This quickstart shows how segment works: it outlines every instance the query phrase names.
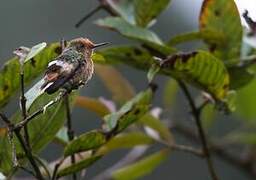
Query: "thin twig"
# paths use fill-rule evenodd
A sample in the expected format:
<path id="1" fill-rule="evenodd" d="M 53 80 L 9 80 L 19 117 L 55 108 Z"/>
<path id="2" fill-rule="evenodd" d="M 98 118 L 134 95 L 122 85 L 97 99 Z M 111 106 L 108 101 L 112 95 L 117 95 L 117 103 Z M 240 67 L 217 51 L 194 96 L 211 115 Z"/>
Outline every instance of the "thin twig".
<path id="1" fill-rule="evenodd" d="M 72 128 L 72 124 L 71 115 L 69 101 L 69 95 L 67 94 L 64 98 L 66 108 L 67 124 L 67 130 L 68 128 L 67 132 L 69 141 L 72 141 L 74 138 L 74 130 Z M 74 164 L 75 164 L 76 160 L 75 159 L 75 155 L 73 155 L 75 154 L 71 155 L 71 163 Z M 73 180 L 76 180 L 77 178 L 76 173 L 75 173 L 71 176 L 73 176 Z"/>
<path id="2" fill-rule="evenodd" d="M 60 166 L 61 166 L 65 159 L 61 159 L 55 166 L 53 172 L 53 174 L 51 180 L 55 180 L 57 177 L 57 173 Z"/>
<path id="3" fill-rule="evenodd" d="M 102 5 L 98 5 L 98 6 L 88 13 L 82 18 L 81 18 L 75 26 L 77 28 L 78 28 L 88 19 L 101 9 L 104 7 Z"/>
<path id="4" fill-rule="evenodd" d="M 200 150 L 194 148 L 190 146 L 183 145 L 177 144 L 170 144 L 172 145 L 168 145 L 171 149 L 179 151 L 182 151 L 187 153 L 191 153 L 197 156 L 201 157 L 205 157 L 204 153 Z"/>
<path id="5" fill-rule="evenodd" d="M 29 116 L 24 120 L 20 122 L 15 125 L 14 129 L 19 129 L 21 128 L 28 123 L 37 116 L 43 113 L 44 111 L 45 113 L 45 110 L 58 102 L 69 92 L 66 91 L 64 91 L 60 93 L 55 99 L 55 100 L 50 101 L 50 102 L 40 109 L 36 111 L 32 114 Z"/>
<path id="6" fill-rule="evenodd" d="M 233 154 L 229 152 L 222 146 L 211 141 L 208 141 L 209 148 L 218 156 L 225 161 L 229 163 L 234 166 L 239 167 L 237 168 L 241 169 L 249 175 L 254 178 L 256 177 L 256 173 L 253 169 L 253 165 L 252 163 L 248 163 L 247 160 L 242 157 L 240 156 L 242 155 Z M 200 143 L 200 141 L 194 132 L 194 130 L 188 127 L 183 126 L 185 125 L 177 124 L 176 123 L 170 128 L 175 130 L 178 132 L 183 135 L 190 140 L 191 140 L 196 143 Z"/>
<path id="7" fill-rule="evenodd" d="M 212 160 L 210 152 L 208 146 L 205 133 L 202 126 L 200 117 L 200 113 L 197 108 L 193 99 L 185 84 L 183 82 L 179 81 L 178 82 L 184 94 L 187 99 L 192 110 L 193 117 L 194 117 L 199 135 L 203 148 L 203 152 L 204 152 L 208 167 L 209 170 L 212 178 L 213 180 L 217 180 L 219 179 L 215 171 Z"/>
<path id="8" fill-rule="evenodd" d="M 24 140 L 23 139 L 22 135 L 20 133 L 20 129 L 15 129 L 13 128 L 14 126 L 9 120 L 3 113 L 0 113 L 0 116 L 3 121 L 8 125 L 9 130 L 14 131 L 15 135 L 16 135 L 18 140 L 21 145 L 21 146 L 25 153 L 36 174 L 36 176 L 39 180 L 43 180 L 44 179 L 33 157 L 32 153 L 28 147 L 27 146 Z"/>
<path id="9" fill-rule="evenodd" d="M 25 120 L 27 116 L 26 103 L 27 99 L 26 101 L 25 93 L 24 76 L 24 72 L 23 65 L 25 64 L 20 64 L 21 68 L 20 69 L 20 82 L 21 88 L 20 105 L 21 109 L 23 118 L 23 120 Z M 29 149 L 31 148 L 30 146 L 30 142 L 28 128 L 27 124 L 25 125 L 24 126 L 24 136 L 25 142 Z"/>

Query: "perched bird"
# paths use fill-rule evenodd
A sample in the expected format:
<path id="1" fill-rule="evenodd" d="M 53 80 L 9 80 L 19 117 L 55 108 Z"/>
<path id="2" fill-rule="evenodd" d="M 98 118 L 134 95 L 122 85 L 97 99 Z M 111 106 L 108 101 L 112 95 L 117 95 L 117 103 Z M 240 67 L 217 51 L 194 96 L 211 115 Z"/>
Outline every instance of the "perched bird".
<path id="1" fill-rule="evenodd" d="M 93 44 L 89 39 L 85 38 L 76 38 L 78 39 L 71 40 L 60 55 L 54 59 L 49 63 L 46 71 L 44 77 L 44 82 L 40 89 L 47 93 L 51 94 L 55 92 L 61 88 L 71 91 L 78 88 L 86 83 L 92 76 L 94 69 L 93 62 L 91 57 L 94 49 L 101 46 L 105 45 L 108 43 Z"/>

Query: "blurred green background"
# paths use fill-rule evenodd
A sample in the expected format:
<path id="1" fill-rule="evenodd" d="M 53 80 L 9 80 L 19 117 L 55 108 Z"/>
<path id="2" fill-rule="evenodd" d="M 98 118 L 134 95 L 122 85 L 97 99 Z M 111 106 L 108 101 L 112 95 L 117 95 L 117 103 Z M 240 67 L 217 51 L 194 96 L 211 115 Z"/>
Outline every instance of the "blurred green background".
<path id="1" fill-rule="evenodd" d="M 94 0 L 78 0 L 74 1 L 66 0 L 45 0 L 41 1 L 37 0 L 9 0 L 7 1 L 2 1 L 0 7 L 0 21 L 1 25 L 0 32 L 0 59 L 2 64 L 8 59 L 13 56 L 12 51 L 21 45 L 29 47 L 44 41 L 48 43 L 59 41 L 62 37 L 67 40 L 79 37 L 87 37 L 96 43 L 108 41 L 111 45 L 122 44 L 126 44 L 130 42 L 116 33 L 100 28 L 93 24 L 93 20 L 106 15 L 104 11 L 99 12 L 89 19 L 78 29 L 75 28 L 75 23 L 89 11 L 98 6 L 98 1 Z M 152 28 L 164 41 L 179 33 L 193 31 L 198 29 L 198 18 L 201 6 L 202 0 L 172 0 L 171 4 L 168 9 L 160 15 L 157 22 Z M 210 179 L 204 159 L 200 159 L 189 154 L 177 152 L 172 152 L 174 154 L 150 175 L 143 179 L 163 179 L 184 180 L 188 179 L 203 180 Z M 100 126 L 97 116 L 90 112 L 83 109 L 76 108 L 73 112 L 73 117 L 76 134 L 96 128 Z M 147 85 L 146 77 L 146 73 L 122 66 L 118 67 L 122 74 L 135 86 L 136 90 L 144 89 Z M 242 174 L 235 168 L 216 158 L 216 168 L 219 175 L 222 179 L 243 180 L 248 179 L 246 175 Z M 81 91 L 82 94 L 87 96 L 111 98 L 107 91 L 97 76 L 94 76 L 92 80 Z M 113 153 L 105 157 L 90 168 L 87 173 L 87 179 L 90 179 L 105 168 L 110 166 L 114 162 L 123 155 L 124 151 L 120 151 L 117 153 Z M 179 95 L 180 99 L 178 103 L 179 111 L 173 111 L 171 118 L 188 121 L 188 108 L 186 103 L 183 98 Z M 218 136 L 228 130 L 239 125 L 233 121 L 230 124 L 229 117 L 226 116 L 223 120 L 212 132 Z M 61 149 L 58 145 L 50 144 L 48 148 L 42 152 L 43 157 L 50 161 L 56 158 Z M 17 99 L 13 97 L 13 103 L 5 109 L 9 113 L 13 112 L 18 108 Z M 182 46 L 183 50 L 196 48 L 196 44 L 189 43 Z M 155 105 L 160 104 L 161 96 L 161 87 L 155 98 Z M 157 81 L 162 85 L 167 79 L 160 76 Z M 179 141 L 184 142 L 185 140 L 180 137 Z"/>

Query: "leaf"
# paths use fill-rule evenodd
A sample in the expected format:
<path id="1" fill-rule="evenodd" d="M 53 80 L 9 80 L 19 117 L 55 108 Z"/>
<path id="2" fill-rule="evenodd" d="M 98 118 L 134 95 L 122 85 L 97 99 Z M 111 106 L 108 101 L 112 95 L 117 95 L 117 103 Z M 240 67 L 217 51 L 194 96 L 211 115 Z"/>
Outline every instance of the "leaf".
<path id="1" fill-rule="evenodd" d="M 116 180 L 132 180 L 137 179 L 141 177 L 151 173 L 162 161 L 166 160 L 169 152 L 168 150 L 163 150 L 148 156 L 145 158 L 136 162 L 136 163 L 123 167 L 113 172 L 112 173 L 112 178 Z"/>
<path id="2" fill-rule="evenodd" d="M 225 67 L 224 63 L 215 57 L 208 53 L 204 51 L 198 51 L 196 52 L 176 54 L 163 61 L 161 65 L 162 73 L 173 76 L 179 79 L 181 79 L 198 87 L 209 93 L 217 100 L 221 100 L 225 98 L 228 92 L 229 86 L 229 75 Z"/>
<path id="3" fill-rule="evenodd" d="M 41 86 L 45 83 L 44 79 L 42 79 L 39 81 L 31 88 L 25 93 L 26 101 L 27 99 L 26 104 L 26 109 L 29 109 L 30 107 L 36 99 L 44 93 L 45 92 L 41 90 Z"/>
<path id="4" fill-rule="evenodd" d="M 106 140 L 106 139 L 105 135 L 101 132 L 96 131 L 92 131 L 81 135 L 75 139 L 73 140 L 65 147 L 64 152 L 64 156 L 66 157 L 76 153 L 89 150 L 98 148 L 99 147 L 104 144 L 105 144 Z"/>
<path id="5" fill-rule="evenodd" d="M 204 127 L 207 128 L 213 127 L 211 126 L 213 125 L 216 115 L 215 106 L 213 104 L 209 104 L 209 103 L 202 109 L 201 116 L 202 122 Z"/>
<path id="6" fill-rule="evenodd" d="M 109 132 L 115 128 L 115 132 L 117 133 L 122 131 L 128 127 L 128 126 L 136 121 L 141 117 L 147 112 L 152 99 L 152 93 L 151 89 L 149 89 L 145 91 L 138 94 L 132 99 L 126 103 L 121 107 L 119 111 L 115 112 L 104 117 L 104 119 L 106 123 L 106 128 Z"/>
<path id="7" fill-rule="evenodd" d="M 30 51 L 26 57 L 24 61 L 26 64 L 27 61 L 31 59 L 42 51 L 47 45 L 44 41 L 43 43 L 38 44 L 34 46 L 30 49 Z"/>
<path id="8" fill-rule="evenodd" d="M 94 52 L 92 55 L 92 59 L 94 63 L 97 63 L 102 64 L 106 63 L 106 62 L 105 58 L 101 55 L 97 53 Z"/>
<path id="9" fill-rule="evenodd" d="M 204 31 L 206 30 L 213 31 L 219 34 L 224 37 L 224 41 L 220 44 L 217 44 L 206 39 L 204 40 L 208 43 L 210 50 L 214 51 L 215 55 L 224 61 L 233 60 L 231 59 L 236 59 L 240 57 L 240 53 L 242 37 L 242 28 L 239 13 L 235 3 L 233 0 L 204 0 L 201 11 L 200 16 L 200 31 Z"/>
<path id="10" fill-rule="evenodd" d="M 166 43 L 170 46 L 174 46 L 178 44 L 192 41 L 205 39 L 206 40 L 216 44 L 220 44 L 223 43 L 224 39 L 224 35 L 220 33 L 209 30 L 200 30 L 202 31 L 191 32 L 180 34 L 179 34 L 175 36 Z"/>
<path id="11" fill-rule="evenodd" d="M 96 99 L 88 97 L 82 96 L 78 96 L 75 101 L 75 105 L 79 107 L 81 107 L 96 113 L 97 114 L 101 117 L 102 117 L 110 113 L 110 110 L 100 101 Z"/>
<path id="12" fill-rule="evenodd" d="M 65 126 L 61 128 L 57 133 L 54 139 L 54 141 L 55 141 L 59 143 L 64 146 L 66 146 L 68 144 L 69 140 L 67 126 L 66 128 Z"/>
<path id="13" fill-rule="evenodd" d="M 184 80 L 189 83 L 211 94 L 216 100 L 220 100 L 224 98 L 227 94 L 229 87 L 229 75 L 225 66 L 223 62 L 209 53 L 204 51 L 195 51 L 197 52 L 186 53 L 182 53 L 173 55 L 168 58 L 170 60 L 164 60 L 160 73 L 179 79 Z M 151 66 L 155 61 L 154 59 L 148 52 L 141 48 L 128 46 L 121 47 L 106 48 L 104 50 L 97 52 L 103 55 L 107 62 L 112 63 L 122 63 L 140 69 L 148 71 Z"/>
<path id="14" fill-rule="evenodd" d="M 159 133 L 160 137 L 164 140 L 169 143 L 173 143 L 174 141 L 172 134 L 171 135 L 170 131 L 166 125 L 161 122 L 161 120 L 155 117 L 148 113 L 146 114 L 140 118 L 139 122 L 143 124 L 145 126 L 149 127 Z"/>
<path id="15" fill-rule="evenodd" d="M 88 158 L 75 163 L 76 164 L 73 164 L 63 169 L 60 169 L 57 174 L 58 179 L 59 178 L 65 176 L 81 171 L 81 170 L 86 168 L 93 164 L 94 163 L 102 157 L 100 156 L 93 156 Z"/>
<path id="16" fill-rule="evenodd" d="M 102 55 L 107 60 L 105 61 L 109 64 L 126 64 L 135 68 L 144 70 L 148 71 L 151 66 L 155 61 L 153 57 L 149 54 L 149 52 L 144 49 L 138 47 L 128 46 L 120 46 L 116 47 L 106 48 L 97 52 Z"/>
<path id="17" fill-rule="evenodd" d="M 103 82 L 104 84 L 107 88 L 112 94 L 114 100 L 121 103 L 125 102 L 135 96 L 135 91 L 134 89 L 127 79 L 124 78 L 121 73 L 111 66 L 101 65 L 96 65 L 95 68 L 96 73 L 100 78 Z"/>
<path id="18" fill-rule="evenodd" d="M 177 95 L 177 94 L 179 87 L 177 81 L 173 79 L 169 79 L 165 84 L 163 95 L 163 106 L 168 109 L 174 105 Z"/>
<path id="19" fill-rule="evenodd" d="M 96 23 L 97 25 L 108 28 L 112 29 L 129 38 L 137 40 L 141 42 L 147 43 L 151 43 L 161 45 L 163 45 L 163 43 L 157 35 L 153 32 L 149 30 L 139 27 L 130 24 L 121 18 L 117 17 L 108 17 L 106 18 L 97 20 Z"/>
<path id="20" fill-rule="evenodd" d="M 153 139 L 143 133 L 139 132 L 132 132 L 128 133 L 122 134 L 116 136 L 112 138 L 103 146 L 97 151 L 97 155 L 102 155 L 106 154 L 111 151 L 122 148 L 131 148 L 135 146 L 142 145 L 146 145 L 151 144 L 155 141 Z"/>
<path id="21" fill-rule="evenodd" d="M 45 113 L 37 116 L 33 120 L 29 122 L 28 127 L 30 138 L 30 144 L 32 149 L 35 154 L 41 151 L 47 144 L 53 140 L 56 134 L 63 126 L 65 122 L 66 113 L 66 108 L 64 103 L 59 102 L 46 109 Z M 5 138 L 0 138 L 0 170 L 7 174 L 11 171 L 12 167 L 11 154 L 11 148 L 8 141 L 8 137 L 3 137 Z M 58 93 L 57 93 L 50 96 L 46 94 L 44 94 L 35 100 L 28 111 L 30 115 L 31 114 L 41 108 L 54 98 L 55 98 Z M 17 153 L 23 161 L 24 154 L 16 137 L 14 139 L 15 145 L 16 143 Z M 21 112 L 20 114 L 19 110 L 11 119 L 12 122 L 18 122 L 22 120 Z M 75 93 L 70 95 L 71 99 L 71 105 L 74 99 Z"/>
<path id="22" fill-rule="evenodd" d="M 232 67 L 228 68 L 228 70 L 230 77 L 230 88 L 233 89 L 238 89 L 242 88 L 248 84 L 254 79 L 255 75 L 246 69 L 248 68 L 246 67 L 234 66 L 236 67 Z"/>
<path id="23" fill-rule="evenodd" d="M 227 140 L 229 142 L 234 143 L 238 143 L 248 145 L 256 145 L 256 133 L 254 132 L 235 132 L 230 134 L 224 139 Z"/>
<path id="24" fill-rule="evenodd" d="M 6 178 L 0 171 L 0 180 L 5 180 Z"/>
<path id="25" fill-rule="evenodd" d="M 136 23 L 136 24 L 140 26 L 145 27 L 161 13 L 168 5 L 170 1 L 171 0 L 134 0 L 135 13 Z"/>
<path id="26" fill-rule="evenodd" d="M 0 107 L 3 107 L 20 87 L 20 78 L 19 74 L 20 70 L 20 66 L 19 62 L 17 58 L 13 58 L 6 63 L 4 65 L 0 71 Z M 40 74 L 46 67 L 49 61 L 51 61 L 55 56 L 56 58 L 57 54 L 55 51 L 57 51 L 59 47 L 59 44 L 55 43 L 55 44 L 48 45 L 41 53 L 33 58 L 34 59 L 30 61 L 26 63 L 25 62 L 24 69 L 25 83 L 27 84 L 33 80 L 40 75 Z"/>
<path id="27" fill-rule="evenodd" d="M 150 84 L 151 81 L 152 82 L 156 74 L 160 71 L 160 67 L 156 64 L 153 64 L 149 70 L 149 72 L 147 74 L 147 78 Z"/>
<path id="28" fill-rule="evenodd" d="M 106 3 L 119 15 L 128 22 L 132 24 L 135 24 L 134 9 L 134 5 L 133 0 L 117 0 L 119 1 L 113 0 L 105 0 L 105 4 Z"/>
<path id="29" fill-rule="evenodd" d="M 242 117 L 245 121 L 253 123 L 255 123 L 256 111 L 255 106 L 256 108 L 256 98 L 255 94 L 256 84 L 256 80 L 254 79 L 253 81 L 246 86 L 242 88 L 237 91 L 237 98 L 236 102 L 237 110 L 238 115 Z"/>

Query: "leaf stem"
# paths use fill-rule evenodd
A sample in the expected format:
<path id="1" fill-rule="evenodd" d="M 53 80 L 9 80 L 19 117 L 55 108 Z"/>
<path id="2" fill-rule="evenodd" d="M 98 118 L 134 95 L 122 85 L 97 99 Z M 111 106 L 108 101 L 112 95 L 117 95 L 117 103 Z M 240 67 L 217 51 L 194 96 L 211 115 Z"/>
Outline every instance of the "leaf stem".
<path id="1" fill-rule="evenodd" d="M 187 99 L 190 106 L 192 110 L 193 117 L 194 117 L 199 135 L 203 148 L 204 156 L 205 154 L 205 159 L 206 159 L 209 171 L 213 180 L 217 180 L 219 179 L 215 171 L 212 160 L 210 152 L 208 146 L 205 133 L 203 129 L 200 117 L 200 112 L 197 108 L 193 99 L 187 87 L 182 81 L 178 81 L 179 85 L 181 88 L 184 94 Z"/>

